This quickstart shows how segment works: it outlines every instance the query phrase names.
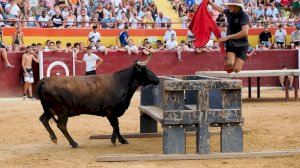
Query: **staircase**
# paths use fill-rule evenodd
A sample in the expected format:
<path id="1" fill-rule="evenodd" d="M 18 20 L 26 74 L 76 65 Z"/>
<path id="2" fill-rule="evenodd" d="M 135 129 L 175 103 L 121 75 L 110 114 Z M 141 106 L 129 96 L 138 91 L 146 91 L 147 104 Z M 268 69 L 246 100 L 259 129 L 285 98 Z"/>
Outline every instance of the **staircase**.
<path id="1" fill-rule="evenodd" d="M 165 16 L 171 19 L 172 22 L 176 22 L 176 24 L 172 24 L 172 28 L 176 28 L 175 29 L 181 28 L 181 21 L 174 9 L 172 8 L 171 1 L 167 0 L 154 0 L 154 2 L 156 5 L 158 9 L 158 12 L 162 12 L 164 15 Z"/>

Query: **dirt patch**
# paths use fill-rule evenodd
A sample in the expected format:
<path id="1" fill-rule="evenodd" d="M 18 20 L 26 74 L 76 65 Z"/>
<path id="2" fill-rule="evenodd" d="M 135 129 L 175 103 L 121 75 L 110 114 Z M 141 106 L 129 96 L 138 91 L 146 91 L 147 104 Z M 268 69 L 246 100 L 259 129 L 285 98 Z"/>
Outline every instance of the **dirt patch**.
<path id="1" fill-rule="evenodd" d="M 175 167 L 199 167 L 203 166 L 208 167 L 245 167 L 249 168 L 264 167 L 300 167 L 300 156 L 250 159 L 230 159 L 202 161 L 166 161 L 144 162 L 104 163 L 96 163 L 96 156 L 100 154 L 127 153 L 162 153 L 162 138 L 128 139 L 130 144 L 112 146 L 110 140 L 89 140 L 88 137 L 92 134 L 111 134 L 112 129 L 106 118 L 91 116 L 83 116 L 70 118 L 68 124 L 69 132 L 81 147 L 77 149 L 72 149 L 62 134 L 57 128 L 54 122 L 50 124 L 58 138 L 58 145 L 51 142 L 47 132 L 38 119 L 42 113 L 42 109 L 39 101 L 24 101 L 20 99 L 0 99 L 0 167 L 104 167 Z M 243 115 L 245 119 L 244 128 L 251 129 L 250 133 L 244 136 L 244 151 L 274 150 L 300 148 L 300 103 L 291 101 L 289 102 L 284 102 L 284 92 L 277 90 L 262 91 L 263 100 L 243 100 Z M 139 91 L 134 96 L 129 109 L 120 119 L 120 123 L 121 133 L 133 133 L 139 131 L 139 112 L 137 108 L 139 104 Z M 187 137 L 187 153 L 195 153 L 195 137 Z M 211 151 L 215 152 L 220 150 L 219 136 L 213 136 L 211 139 Z"/>

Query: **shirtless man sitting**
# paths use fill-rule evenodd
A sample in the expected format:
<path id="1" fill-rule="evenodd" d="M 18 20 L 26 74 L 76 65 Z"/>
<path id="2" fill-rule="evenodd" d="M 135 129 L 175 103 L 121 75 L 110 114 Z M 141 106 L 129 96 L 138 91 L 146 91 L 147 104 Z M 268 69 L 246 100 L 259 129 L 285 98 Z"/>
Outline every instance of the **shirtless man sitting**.
<path id="1" fill-rule="evenodd" d="M 22 61 L 21 63 L 24 75 L 24 93 L 23 98 L 26 99 L 27 97 L 27 92 L 28 94 L 28 98 L 32 100 L 34 100 L 34 98 L 32 96 L 32 83 L 34 83 L 33 73 L 32 66 L 32 62 L 34 61 L 37 63 L 39 63 L 39 60 L 37 54 L 33 52 L 32 46 L 28 46 L 26 49 L 26 51 L 22 56 Z"/>

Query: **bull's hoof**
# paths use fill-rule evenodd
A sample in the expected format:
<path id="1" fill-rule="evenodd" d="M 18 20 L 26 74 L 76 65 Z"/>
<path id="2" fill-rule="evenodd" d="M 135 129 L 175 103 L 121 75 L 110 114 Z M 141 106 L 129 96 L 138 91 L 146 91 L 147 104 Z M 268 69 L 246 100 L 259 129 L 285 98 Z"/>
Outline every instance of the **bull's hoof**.
<path id="1" fill-rule="evenodd" d="M 111 142 L 115 147 L 116 143 L 116 140 L 117 139 L 113 138 L 112 137 Z"/>
<path id="2" fill-rule="evenodd" d="M 130 143 L 126 140 L 124 139 L 119 141 L 121 142 L 119 143 L 124 144 L 128 144 Z"/>
<path id="3" fill-rule="evenodd" d="M 50 137 L 52 142 L 56 144 L 57 142 L 57 138 L 55 137 Z"/>
<path id="4" fill-rule="evenodd" d="M 80 146 L 75 142 L 74 142 L 70 144 L 72 147 L 73 148 L 78 148 Z"/>

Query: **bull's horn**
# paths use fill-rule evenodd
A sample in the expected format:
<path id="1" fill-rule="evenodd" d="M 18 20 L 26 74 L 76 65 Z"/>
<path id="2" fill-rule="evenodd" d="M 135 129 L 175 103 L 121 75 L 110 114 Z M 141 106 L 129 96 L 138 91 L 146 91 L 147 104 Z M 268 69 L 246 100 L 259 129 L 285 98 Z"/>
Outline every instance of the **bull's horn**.
<path id="1" fill-rule="evenodd" d="M 142 61 L 138 61 L 137 64 L 142 65 L 146 65 L 150 62 L 152 55 L 152 54 L 151 52 L 148 56 L 147 60 L 140 62 Z"/>

